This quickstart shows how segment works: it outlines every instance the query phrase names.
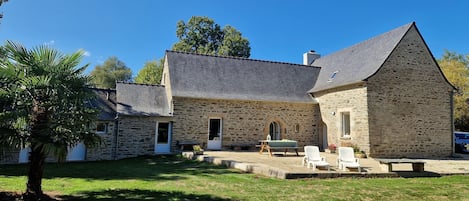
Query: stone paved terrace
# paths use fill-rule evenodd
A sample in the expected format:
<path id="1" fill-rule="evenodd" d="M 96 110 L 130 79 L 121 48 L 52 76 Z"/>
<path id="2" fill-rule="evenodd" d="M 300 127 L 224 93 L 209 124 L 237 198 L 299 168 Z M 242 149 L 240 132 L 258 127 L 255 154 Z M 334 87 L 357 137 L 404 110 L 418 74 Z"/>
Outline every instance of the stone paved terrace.
<path id="1" fill-rule="evenodd" d="M 453 175 L 459 174 L 462 175 L 469 175 L 469 154 L 458 154 L 455 158 L 432 159 L 418 159 L 425 162 L 425 172 L 412 172 L 412 164 L 393 164 L 393 172 L 387 172 L 376 159 L 368 158 L 360 158 L 360 163 L 362 167 L 362 172 L 360 173 L 355 170 L 351 170 L 343 171 L 339 170 L 336 164 L 337 154 L 321 152 L 321 156 L 325 157 L 331 166 L 331 172 L 326 169 L 313 171 L 302 165 L 302 160 L 305 153 L 299 152 L 299 157 L 293 152 L 288 152 L 285 157 L 282 152 L 276 152 L 272 158 L 266 153 L 260 154 L 254 151 L 205 151 L 203 155 L 193 156 L 192 152 L 184 152 L 183 154 L 185 157 L 216 164 L 221 164 L 247 172 L 284 179 L 307 178 L 325 178 L 348 177 L 423 177 Z"/>

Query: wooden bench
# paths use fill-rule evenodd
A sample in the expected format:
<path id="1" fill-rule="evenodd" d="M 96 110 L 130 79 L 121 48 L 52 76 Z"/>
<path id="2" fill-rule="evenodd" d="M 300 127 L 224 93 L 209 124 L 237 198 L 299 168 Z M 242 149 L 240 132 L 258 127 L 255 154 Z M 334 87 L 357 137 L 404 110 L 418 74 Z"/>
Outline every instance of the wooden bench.
<path id="1" fill-rule="evenodd" d="M 424 172 L 424 165 L 426 162 L 418 160 L 406 159 L 378 159 L 378 160 L 380 163 L 380 165 L 384 171 L 392 172 L 393 171 L 392 166 L 392 164 L 400 164 L 407 163 L 412 164 L 413 173 L 414 172 Z"/>
<path id="2" fill-rule="evenodd" d="M 195 141 L 177 141 L 176 144 L 178 146 L 180 146 L 180 150 L 183 151 L 184 151 L 184 148 L 187 147 L 191 147 L 191 149 L 192 151 L 192 147 L 195 145 L 199 145 L 199 143 Z"/>

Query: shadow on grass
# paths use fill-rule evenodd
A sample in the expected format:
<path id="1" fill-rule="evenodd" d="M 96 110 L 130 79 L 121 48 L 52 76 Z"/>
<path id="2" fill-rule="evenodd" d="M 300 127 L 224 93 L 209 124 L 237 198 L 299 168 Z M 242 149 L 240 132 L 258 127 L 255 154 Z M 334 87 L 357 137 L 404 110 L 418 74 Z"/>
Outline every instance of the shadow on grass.
<path id="1" fill-rule="evenodd" d="M 17 201 L 22 200 L 22 194 L 15 192 L 0 192 L 0 201 Z M 45 194 L 39 199 L 42 201 L 57 201 L 57 199 L 46 194 Z"/>
<path id="2" fill-rule="evenodd" d="M 441 177 L 441 174 L 436 173 L 434 172 L 430 172 L 426 171 L 422 172 L 404 171 L 393 171 L 396 172 L 399 177 L 408 178 L 413 178 L 430 177 Z"/>
<path id="3" fill-rule="evenodd" d="M 79 201 L 84 200 L 99 200 L 103 201 L 114 200 L 125 200 L 140 201 L 147 200 L 170 201 L 178 200 L 185 201 L 195 201 L 199 200 L 208 201 L 233 201 L 230 199 L 222 198 L 210 195 L 188 194 L 182 192 L 174 191 L 171 192 L 165 191 L 139 190 L 140 189 L 116 189 L 118 190 L 95 191 L 81 192 L 80 195 L 74 196 L 60 196 L 61 199 L 66 200 L 75 200 Z"/>
<path id="4" fill-rule="evenodd" d="M 218 174 L 222 174 L 233 173 L 233 170 L 227 169 L 226 167 L 218 166 L 198 161 L 188 160 L 176 155 L 163 155 L 161 156 L 148 156 L 112 161 L 82 162 L 60 163 L 48 163 L 45 168 L 44 178 L 79 178 L 105 180 L 122 179 L 137 179 L 150 181 L 155 180 L 175 180 L 184 179 L 191 175 L 204 176 L 212 176 Z M 25 176 L 27 171 L 27 165 L 23 164 L 15 165 L 0 165 L 0 175 L 9 176 Z"/>
<path id="5" fill-rule="evenodd" d="M 214 196 L 210 195 L 188 194 L 182 192 L 174 191 L 170 192 L 166 191 L 159 191 L 131 189 L 119 189 L 115 190 L 95 191 L 88 191 L 82 192 L 78 195 L 68 196 L 58 196 L 50 197 L 46 195 L 41 200 L 48 201 L 68 200 L 73 201 L 90 201 L 94 200 L 99 201 L 119 201 L 123 200 L 140 201 L 148 200 L 169 201 L 181 200 L 182 201 L 235 201 L 232 199 L 228 199 Z M 0 201 L 15 201 L 21 199 L 21 194 L 13 192 L 0 192 Z"/>

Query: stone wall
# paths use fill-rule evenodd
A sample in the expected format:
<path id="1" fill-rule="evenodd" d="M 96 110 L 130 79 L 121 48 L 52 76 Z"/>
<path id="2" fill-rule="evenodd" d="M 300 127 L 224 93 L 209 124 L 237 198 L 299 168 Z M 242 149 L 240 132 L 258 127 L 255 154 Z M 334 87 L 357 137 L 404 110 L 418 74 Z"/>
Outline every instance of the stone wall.
<path id="1" fill-rule="evenodd" d="M 318 130 L 320 122 L 320 115 L 318 105 L 311 103 L 286 103 L 274 102 L 252 101 L 217 100 L 182 98 L 174 98 L 173 147 L 174 148 L 176 141 L 191 140 L 197 141 L 205 147 L 208 139 L 208 126 L 209 118 L 222 118 L 222 145 L 224 150 L 232 145 L 252 145 L 252 148 L 260 140 L 265 139 L 269 131 L 269 126 L 272 121 L 278 122 L 281 126 L 281 138 L 286 139 L 298 140 L 298 146 L 311 145 L 318 145 Z M 299 126 L 298 130 L 294 129 Z"/>
<path id="2" fill-rule="evenodd" d="M 448 156 L 452 154 L 452 128 L 450 96 L 452 88 L 446 81 L 416 29 L 412 28 L 387 60 L 381 69 L 367 81 L 369 107 L 371 154 L 375 157 L 437 157 Z"/>
<path id="3" fill-rule="evenodd" d="M 369 131 L 368 118 L 367 95 L 366 87 L 364 83 L 361 83 L 323 91 L 313 94 L 319 103 L 323 123 L 327 125 L 327 140 L 329 144 L 334 144 L 337 146 L 348 146 L 355 145 L 359 147 L 362 151 L 369 152 Z M 342 128 L 341 113 L 348 112 L 350 115 L 350 133 L 349 137 L 342 137 Z"/>
<path id="4" fill-rule="evenodd" d="M 118 133 L 116 159 L 120 159 L 145 155 L 151 155 L 155 153 L 155 139 L 156 125 L 157 121 L 171 121 L 171 118 L 165 117 L 161 117 L 129 116 L 119 116 Z"/>
<path id="5" fill-rule="evenodd" d="M 12 148 L 3 146 L 4 147 L 0 147 L 0 164 L 13 164 L 18 163 L 19 155 L 19 149 Z"/>
<path id="6" fill-rule="evenodd" d="M 113 160 L 115 156 L 115 154 L 114 156 L 116 142 L 115 127 L 116 126 L 114 121 L 99 121 L 97 122 L 107 123 L 107 132 L 105 133 L 100 133 L 99 135 L 101 136 L 102 140 L 102 144 L 97 147 L 89 148 L 86 149 L 86 160 L 90 161 L 101 160 Z"/>

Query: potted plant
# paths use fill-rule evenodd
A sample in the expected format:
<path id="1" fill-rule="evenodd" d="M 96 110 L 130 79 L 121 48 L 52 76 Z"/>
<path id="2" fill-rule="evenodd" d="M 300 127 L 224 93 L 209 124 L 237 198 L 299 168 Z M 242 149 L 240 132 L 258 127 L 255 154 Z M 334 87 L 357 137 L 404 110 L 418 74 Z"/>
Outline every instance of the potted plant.
<path id="1" fill-rule="evenodd" d="M 356 158 L 367 158 L 367 157 L 365 152 L 360 150 L 360 148 L 356 145 L 352 145 L 353 151 L 354 149 L 354 154 Z"/>
<path id="2" fill-rule="evenodd" d="M 328 149 L 330 153 L 336 153 L 337 147 L 335 144 L 329 144 Z"/>
<path id="3" fill-rule="evenodd" d="M 199 146 L 201 145 L 193 145 L 193 151 L 194 155 L 203 155 L 204 153 L 203 154 L 204 150 Z"/>

